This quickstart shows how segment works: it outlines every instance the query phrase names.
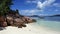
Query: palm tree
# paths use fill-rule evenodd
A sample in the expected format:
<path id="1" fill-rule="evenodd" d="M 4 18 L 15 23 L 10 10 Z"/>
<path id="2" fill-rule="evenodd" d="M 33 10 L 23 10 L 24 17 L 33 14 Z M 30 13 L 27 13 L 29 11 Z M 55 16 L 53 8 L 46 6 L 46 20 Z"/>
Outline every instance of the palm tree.
<path id="1" fill-rule="evenodd" d="M 0 0 L 0 15 L 3 15 L 7 12 L 11 10 L 10 8 L 12 4 L 12 0 Z"/>

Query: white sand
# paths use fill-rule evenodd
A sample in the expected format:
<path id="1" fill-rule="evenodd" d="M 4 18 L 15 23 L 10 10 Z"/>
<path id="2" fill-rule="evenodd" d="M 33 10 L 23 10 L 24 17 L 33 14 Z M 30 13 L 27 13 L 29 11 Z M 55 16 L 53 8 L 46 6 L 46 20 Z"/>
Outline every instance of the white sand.
<path id="1" fill-rule="evenodd" d="M 55 31 L 47 30 L 42 27 L 36 27 L 32 25 L 34 24 L 27 24 L 27 27 L 23 28 L 25 27 L 21 28 L 13 27 L 10 26 L 8 27 L 4 30 L 0 31 L 0 34 L 60 34 L 60 32 Z"/>

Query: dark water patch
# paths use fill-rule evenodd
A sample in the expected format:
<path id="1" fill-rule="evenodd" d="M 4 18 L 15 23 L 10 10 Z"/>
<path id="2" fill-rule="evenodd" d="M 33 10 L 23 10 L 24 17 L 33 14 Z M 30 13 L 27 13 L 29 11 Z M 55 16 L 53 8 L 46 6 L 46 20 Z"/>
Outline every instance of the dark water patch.
<path id="1" fill-rule="evenodd" d="M 44 20 L 51 21 L 55 21 L 60 22 L 60 17 L 56 17 L 58 16 L 54 17 L 44 17 Z"/>

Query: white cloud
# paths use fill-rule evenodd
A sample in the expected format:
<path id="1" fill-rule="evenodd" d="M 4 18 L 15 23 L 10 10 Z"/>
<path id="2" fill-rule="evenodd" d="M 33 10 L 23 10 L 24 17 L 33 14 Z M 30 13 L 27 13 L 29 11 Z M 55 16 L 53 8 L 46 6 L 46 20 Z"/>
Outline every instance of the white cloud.
<path id="1" fill-rule="evenodd" d="M 24 14 L 31 15 L 35 14 L 35 10 L 21 10 L 23 12 L 24 11 Z"/>
<path id="2" fill-rule="evenodd" d="M 55 2 L 55 0 L 45 0 L 43 3 L 39 1 L 37 3 L 37 7 L 41 9 L 46 7 L 47 6 L 48 6 Z"/>
<path id="3" fill-rule="evenodd" d="M 23 13 L 34 13 L 36 11 L 34 10 L 20 10 L 25 12 Z"/>
<path id="4" fill-rule="evenodd" d="M 48 6 L 49 6 L 57 0 L 45 0 L 42 4 L 41 0 L 34 0 L 30 1 L 32 0 L 28 0 L 27 3 L 36 3 L 37 4 L 37 8 L 43 9 L 44 8 Z"/>
<path id="5" fill-rule="evenodd" d="M 60 7 L 60 3 L 54 3 L 53 6 L 58 7 Z"/>
<path id="6" fill-rule="evenodd" d="M 28 0 L 28 1 L 25 2 L 29 3 L 37 3 L 37 1 L 33 1 Z"/>
<path id="7" fill-rule="evenodd" d="M 56 9 L 55 11 L 58 12 L 60 10 Z"/>
<path id="8" fill-rule="evenodd" d="M 27 14 L 28 15 L 30 14 L 30 15 L 36 15 L 36 13 L 42 12 L 43 10 L 32 9 L 32 10 L 21 10 L 22 13 L 24 11 L 24 14 Z M 23 14 L 23 13 L 22 14 Z"/>
<path id="9" fill-rule="evenodd" d="M 33 15 L 37 13 L 42 12 L 42 14 L 38 14 L 38 15 L 44 15 L 43 12 L 45 12 L 45 11 L 56 11 L 57 12 L 58 10 L 53 9 L 55 10 L 51 9 L 51 6 L 53 6 L 53 7 L 56 6 L 56 7 L 60 7 L 60 4 L 59 3 L 54 3 L 56 0 L 46 0 L 44 2 L 41 2 L 40 0 L 37 1 L 37 0 L 31 1 L 29 0 L 27 1 L 27 3 L 36 3 L 38 5 L 36 7 L 39 8 L 39 10 L 35 9 L 34 10 L 24 10 L 25 14 L 30 14 L 30 15 Z M 49 14 L 45 14 L 45 15 L 49 15 Z M 46 7 L 49 7 L 49 8 L 46 8 Z M 45 10 L 48 9 L 48 10 Z M 40 10 L 41 9 L 41 10 Z"/>

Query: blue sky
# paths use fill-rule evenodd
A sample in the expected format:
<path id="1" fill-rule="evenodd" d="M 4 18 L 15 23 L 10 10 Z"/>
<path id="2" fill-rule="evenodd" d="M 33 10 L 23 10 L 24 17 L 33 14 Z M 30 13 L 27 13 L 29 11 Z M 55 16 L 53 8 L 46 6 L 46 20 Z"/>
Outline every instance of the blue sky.
<path id="1" fill-rule="evenodd" d="M 14 5 L 11 6 L 11 9 L 16 10 L 14 9 L 18 9 L 20 14 L 25 15 L 39 15 L 43 16 L 48 15 L 60 14 L 60 0 L 13 0 Z"/>

